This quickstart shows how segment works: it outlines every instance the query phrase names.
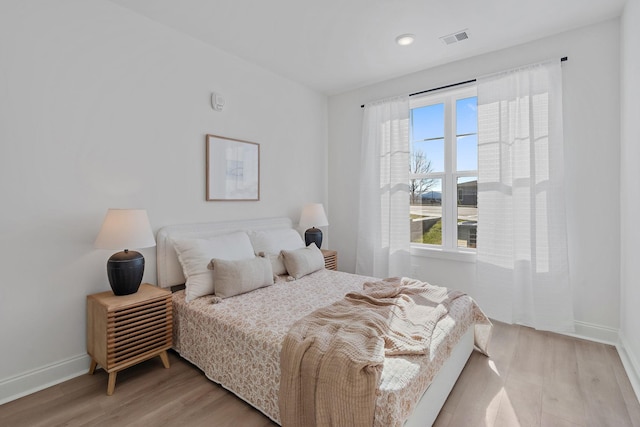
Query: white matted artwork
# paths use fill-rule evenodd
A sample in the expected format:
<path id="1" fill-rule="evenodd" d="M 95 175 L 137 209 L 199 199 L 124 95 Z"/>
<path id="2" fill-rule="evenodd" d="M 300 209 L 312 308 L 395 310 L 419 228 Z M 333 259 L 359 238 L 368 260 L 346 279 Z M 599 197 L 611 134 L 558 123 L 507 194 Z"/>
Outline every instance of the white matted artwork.
<path id="1" fill-rule="evenodd" d="M 206 189 L 206 201 L 258 201 L 260 185 L 259 181 L 260 169 L 260 149 L 259 144 L 251 142 L 209 134 L 206 141 L 207 174 Z"/>

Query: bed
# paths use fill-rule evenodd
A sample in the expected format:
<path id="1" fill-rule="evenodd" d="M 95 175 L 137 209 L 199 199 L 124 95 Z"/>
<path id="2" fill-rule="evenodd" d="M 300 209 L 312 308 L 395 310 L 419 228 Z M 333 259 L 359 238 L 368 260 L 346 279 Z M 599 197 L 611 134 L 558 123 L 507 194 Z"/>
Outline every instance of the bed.
<path id="1" fill-rule="evenodd" d="M 286 275 L 278 275 L 273 284 L 223 299 L 211 294 L 192 295 L 187 288 L 173 293 L 174 319 L 174 349 L 184 358 L 199 367 L 209 379 L 221 385 L 262 412 L 276 423 L 281 424 L 278 396 L 280 380 L 280 354 L 284 337 L 295 322 L 318 309 L 341 299 L 346 293 L 361 291 L 364 284 L 378 279 L 323 269 L 293 279 Z M 427 357 L 411 355 L 385 358 L 376 395 L 374 426 L 425 426 L 433 423 L 473 349 L 479 345 L 486 350 L 492 326 L 469 296 L 457 298 L 445 317 L 436 324 Z M 252 220 L 173 225 L 164 227 L 157 232 L 157 260 L 158 286 L 168 288 L 185 283 L 185 271 L 178 257 L 184 249 L 176 243 L 193 240 L 215 241 L 238 232 L 258 236 L 290 232 L 293 228 L 289 217 Z M 252 240 L 254 252 L 265 248 L 275 252 L 273 244 Z M 282 242 L 291 248 L 299 243 Z"/>

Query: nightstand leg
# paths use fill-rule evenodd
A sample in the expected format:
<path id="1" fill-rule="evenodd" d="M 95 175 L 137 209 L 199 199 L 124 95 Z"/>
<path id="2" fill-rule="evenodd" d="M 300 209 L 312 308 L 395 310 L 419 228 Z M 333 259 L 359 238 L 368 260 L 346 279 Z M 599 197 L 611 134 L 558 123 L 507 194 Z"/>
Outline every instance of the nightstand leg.
<path id="1" fill-rule="evenodd" d="M 89 370 L 88 374 L 93 375 L 97 366 L 97 362 L 93 359 L 91 359 L 90 367 Z"/>
<path id="2" fill-rule="evenodd" d="M 115 387 L 117 372 L 113 372 L 109 373 L 107 395 L 111 396 L 113 394 Z"/>
<path id="3" fill-rule="evenodd" d="M 168 369 L 170 366 L 170 365 L 167 353 L 168 352 L 164 351 L 159 355 L 162 361 L 164 367 Z"/>

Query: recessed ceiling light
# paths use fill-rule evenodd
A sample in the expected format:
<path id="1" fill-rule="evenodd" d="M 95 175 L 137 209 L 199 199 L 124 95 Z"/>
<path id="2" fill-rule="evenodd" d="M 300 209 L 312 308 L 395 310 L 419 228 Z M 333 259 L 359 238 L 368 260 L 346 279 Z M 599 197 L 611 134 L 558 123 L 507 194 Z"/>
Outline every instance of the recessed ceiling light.
<path id="1" fill-rule="evenodd" d="M 413 43 L 415 39 L 415 35 L 411 34 L 403 34 L 396 37 L 396 42 L 398 45 L 405 46 L 409 45 Z"/>

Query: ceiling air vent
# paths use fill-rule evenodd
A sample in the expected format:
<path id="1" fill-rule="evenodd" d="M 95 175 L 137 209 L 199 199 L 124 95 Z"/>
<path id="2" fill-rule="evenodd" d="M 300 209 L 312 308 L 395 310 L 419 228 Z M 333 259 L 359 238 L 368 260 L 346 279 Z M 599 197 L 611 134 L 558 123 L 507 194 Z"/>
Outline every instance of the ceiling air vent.
<path id="1" fill-rule="evenodd" d="M 466 29 L 454 33 L 452 34 L 440 37 L 441 40 L 447 45 L 448 45 L 462 41 L 468 39 L 469 37 L 467 30 Z"/>

